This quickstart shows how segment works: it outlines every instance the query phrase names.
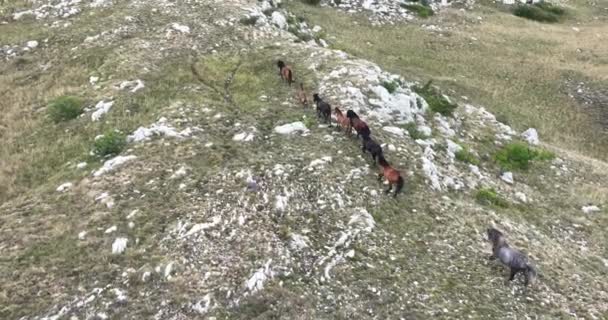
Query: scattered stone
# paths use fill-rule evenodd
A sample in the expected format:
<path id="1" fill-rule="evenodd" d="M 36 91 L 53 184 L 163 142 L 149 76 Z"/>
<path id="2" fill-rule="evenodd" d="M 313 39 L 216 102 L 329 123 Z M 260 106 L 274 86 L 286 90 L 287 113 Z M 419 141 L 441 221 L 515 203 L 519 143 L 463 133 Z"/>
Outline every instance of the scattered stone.
<path id="1" fill-rule="evenodd" d="M 540 143 L 537 131 L 533 128 L 529 128 L 521 134 L 522 138 L 532 145 L 537 145 Z"/>
<path id="2" fill-rule="evenodd" d="M 131 161 L 137 158 L 137 157 L 133 155 L 128 155 L 130 156 L 117 156 L 109 160 L 105 161 L 103 166 L 99 169 L 93 173 L 93 176 L 98 177 L 107 173 L 115 170 L 119 167 L 130 161 Z"/>
<path id="3" fill-rule="evenodd" d="M 278 11 L 274 11 L 271 16 L 271 19 L 272 23 L 281 29 L 286 30 L 288 25 L 287 21 L 284 15 Z"/>
<path id="4" fill-rule="evenodd" d="M 592 205 L 587 205 L 589 206 L 584 206 L 581 208 L 584 213 L 587 214 L 588 214 L 601 211 L 601 210 L 598 206 Z"/>
<path id="5" fill-rule="evenodd" d="M 56 190 L 58 192 L 64 192 L 69 190 L 73 185 L 71 182 L 67 182 L 59 186 Z"/>
<path id="6" fill-rule="evenodd" d="M 119 238 L 116 238 L 112 245 L 112 253 L 115 254 L 120 254 L 124 252 L 127 246 L 128 240 L 127 238 L 121 238 L 123 237 Z"/>
<path id="7" fill-rule="evenodd" d="M 513 184 L 514 182 L 513 173 L 511 172 L 504 172 L 503 174 L 502 172 L 501 178 L 503 181 L 509 184 Z"/>
<path id="8" fill-rule="evenodd" d="M 94 121 L 98 121 L 105 114 L 110 111 L 111 107 L 112 107 L 114 102 L 113 101 L 105 102 L 102 100 L 97 103 L 94 108 L 94 112 L 91 115 L 91 120 Z"/>
<path id="9" fill-rule="evenodd" d="M 520 192 L 516 192 L 515 195 L 515 196 L 519 201 L 523 203 L 527 203 L 528 201 L 527 197 L 524 193 Z"/>
<path id="10" fill-rule="evenodd" d="M 309 132 L 309 130 L 303 122 L 297 121 L 299 122 L 295 122 L 276 127 L 274 129 L 275 132 L 281 134 L 287 135 L 297 133 L 305 134 Z"/>

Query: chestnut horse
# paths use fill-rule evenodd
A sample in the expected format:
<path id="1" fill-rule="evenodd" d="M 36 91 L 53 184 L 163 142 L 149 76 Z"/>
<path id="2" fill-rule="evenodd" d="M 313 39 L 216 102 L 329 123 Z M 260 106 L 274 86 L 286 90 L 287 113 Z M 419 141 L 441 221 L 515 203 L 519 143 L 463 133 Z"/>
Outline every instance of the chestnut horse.
<path id="1" fill-rule="evenodd" d="M 334 112 L 336 116 L 336 121 L 339 129 L 340 127 L 344 129 L 347 135 L 351 135 L 351 128 L 349 119 L 346 117 L 338 107 L 334 107 Z"/>
<path id="2" fill-rule="evenodd" d="M 383 176 L 386 178 L 389 183 L 389 188 L 384 192 L 388 194 L 391 190 L 393 185 L 395 185 L 395 189 L 393 197 L 396 197 L 397 193 L 401 191 L 404 184 L 404 180 L 401 175 L 399 171 L 391 167 L 389 163 L 385 159 L 382 155 L 378 159 L 378 163 L 381 168 L 381 172 L 379 173 L 378 180 L 381 180 Z"/>
<path id="3" fill-rule="evenodd" d="M 290 66 L 286 65 L 282 60 L 277 61 L 277 66 L 278 66 L 280 70 L 279 74 L 283 80 L 288 82 L 289 86 L 294 82 L 293 77 L 293 72 Z"/>
<path id="4" fill-rule="evenodd" d="M 330 127 L 331 125 L 331 107 L 328 103 L 324 101 L 319 97 L 318 93 L 314 93 L 316 94 L 313 94 L 313 101 L 315 102 L 316 106 L 317 117 L 319 118 L 323 118 L 325 122 L 329 123 Z"/>
<path id="5" fill-rule="evenodd" d="M 352 110 L 348 110 L 346 115 L 348 119 L 349 118 L 351 127 L 354 128 L 357 133 L 357 137 L 361 137 L 370 136 L 371 133 L 369 128 L 365 122 L 359 118 L 359 116 Z"/>
<path id="6" fill-rule="evenodd" d="M 309 104 L 306 93 L 303 86 L 303 83 L 300 83 L 300 87 L 298 91 L 297 92 L 297 97 L 299 101 L 303 106 L 308 107 L 309 105 Z"/>

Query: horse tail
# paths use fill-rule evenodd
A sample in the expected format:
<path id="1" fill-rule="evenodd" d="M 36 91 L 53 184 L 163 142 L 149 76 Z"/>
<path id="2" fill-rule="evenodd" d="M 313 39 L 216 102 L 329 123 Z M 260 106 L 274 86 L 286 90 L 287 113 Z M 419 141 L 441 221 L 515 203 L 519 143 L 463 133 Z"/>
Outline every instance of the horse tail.
<path id="1" fill-rule="evenodd" d="M 525 272 L 526 280 L 526 284 L 531 283 L 529 284 L 533 284 L 535 281 L 537 277 L 537 272 L 535 268 L 532 265 L 528 264 L 526 266 Z"/>
<path id="2" fill-rule="evenodd" d="M 401 175 L 398 178 L 396 186 L 395 193 L 393 194 L 397 195 L 402 189 L 404 185 L 404 181 L 403 176 L 402 178 Z"/>
<path id="3" fill-rule="evenodd" d="M 290 85 L 294 82 L 293 79 L 293 73 L 291 69 L 288 69 L 288 78 L 287 76 L 288 84 Z"/>

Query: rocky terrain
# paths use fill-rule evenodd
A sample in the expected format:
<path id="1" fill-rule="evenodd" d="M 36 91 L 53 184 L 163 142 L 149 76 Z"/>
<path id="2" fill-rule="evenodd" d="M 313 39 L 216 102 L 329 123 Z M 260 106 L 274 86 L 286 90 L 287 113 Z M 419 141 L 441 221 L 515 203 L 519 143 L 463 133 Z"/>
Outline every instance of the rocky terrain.
<path id="1" fill-rule="evenodd" d="M 331 45 L 341 36 L 307 20 L 291 2 L 189 0 L 185 1 L 151 0 L 37 0 L 0 4 L 0 83 L 2 90 L 0 133 L 7 143 L 0 154 L 0 256 L 0 319 L 440 319 L 605 318 L 608 314 L 606 220 L 608 164 L 550 142 L 534 128 L 513 128 L 472 99 L 457 94 L 437 95 L 459 106 L 451 113 L 436 112 L 419 89 L 424 86 L 409 74 L 394 74 L 377 63 Z M 377 180 L 377 167 L 356 138 L 318 121 L 313 108 L 300 105 L 292 88 L 280 80 L 276 60 L 286 60 L 310 96 L 316 91 L 333 106 L 354 110 L 369 123 L 374 138 L 382 144 L 387 160 L 405 176 L 405 192 L 394 198 L 382 193 L 387 186 Z M 487 259 L 491 251 L 484 234 L 490 225 L 503 230 L 513 246 L 527 253 L 541 274 L 535 285 L 525 288 L 521 279 L 505 284 L 509 271 Z M 322 9 L 364 16 L 371 25 L 416 23 L 417 19 L 391 1 L 344 1 L 340 4 L 321 2 Z M 84 101 L 83 113 L 70 121 L 55 123 L 47 118 L 48 102 L 61 95 L 75 95 Z M 495 155 L 516 143 L 546 155 L 523 169 L 501 167 Z M 116 133 L 123 137 L 124 147 L 114 155 L 99 155 L 93 145 Z M 595 101 L 581 83 L 578 99 L 593 105 Z"/>

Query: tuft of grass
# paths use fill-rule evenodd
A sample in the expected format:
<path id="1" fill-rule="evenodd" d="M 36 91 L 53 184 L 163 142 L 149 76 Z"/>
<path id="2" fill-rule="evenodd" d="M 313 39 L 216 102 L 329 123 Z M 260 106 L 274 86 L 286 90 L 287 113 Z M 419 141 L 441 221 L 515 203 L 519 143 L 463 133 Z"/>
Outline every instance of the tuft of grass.
<path id="1" fill-rule="evenodd" d="M 532 5 L 519 5 L 513 10 L 513 14 L 520 17 L 540 22 L 554 23 L 559 21 L 561 17 L 565 14 L 565 10 L 549 3 L 540 3 Z"/>
<path id="2" fill-rule="evenodd" d="M 424 139 L 428 138 L 427 137 L 425 134 L 418 130 L 417 126 L 415 122 L 412 122 L 408 123 L 404 126 L 410 136 L 413 140 Z"/>
<path id="3" fill-rule="evenodd" d="M 479 159 L 465 147 L 463 147 L 460 151 L 456 152 L 455 155 L 456 160 L 466 163 L 478 166 L 480 163 Z"/>
<path id="4" fill-rule="evenodd" d="M 413 4 L 406 4 L 402 3 L 401 6 L 402 7 L 414 13 L 418 16 L 422 18 L 426 18 L 434 15 L 434 11 L 428 6 L 415 3 Z"/>
<path id="5" fill-rule="evenodd" d="M 536 160 L 543 161 L 555 158 L 554 154 L 546 150 L 532 148 L 524 142 L 514 142 L 506 145 L 495 154 L 494 157 L 495 161 L 504 169 L 509 170 L 519 169 L 520 170 L 528 170 L 531 161 Z"/>
<path id="6" fill-rule="evenodd" d="M 257 21 L 260 18 L 257 16 L 248 16 L 240 19 L 239 22 L 244 25 L 251 25 L 249 26 L 255 25 Z"/>
<path id="7" fill-rule="evenodd" d="M 387 89 L 388 92 L 392 94 L 393 93 L 396 91 L 399 86 L 399 83 L 395 81 L 383 81 L 382 84 L 383 87 Z"/>
<path id="8" fill-rule="evenodd" d="M 496 191 L 492 188 L 482 188 L 477 191 L 475 197 L 477 202 L 483 205 L 497 206 L 498 207 L 507 208 L 509 205 L 508 201 L 498 195 Z"/>
<path id="9" fill-rule="evenodd" d="M 302 121 L 305 125 L 309 129 L 316 125 L 317 123 L 316 119 L 313 117 L 305 117 Z"/>
<path id="10" fill-rule="evenodd" d="M 322 0 L 301 0 L 301 2 L 302 2 L 309 5 L 319 5 L 321 1 Z"/>
<path id="11" fill-rule="evenodd" d="M 307 33 L 303 32 L 300 31 L 297 27 L 293 26 L 289 26 L 288 29 L 288 31 L 296 36 L 299 40 L 299 41 L 306 42 L 307 42 L 313 39 L 313 36 Z"/>
<path id="12" fill-rule="evenodd" d="M 71 96 L 62 96 L 57 98 L 50 102 L 48 106 L 48 113 L 51 119 L 56 123 L 64 121 L 68 121 L 76 118 L 83 113 L 82 104 L 84 103 L 79 98 Z"/>
<path id="13" fill-rule="evenodd" d="M 434 112 L 440 113 L 445 116 L 451 116 L 453 112 L 457 107 L 457 105 L 447 100 L 441 93 L 436 90 L 431 86 L 433 80 L 429 80 L 423 87 L 414 86 L 414 91 L 418 94 L 423 97 L 428 104 L 430 109 Z"/>
<path id="14" fill-rule="evenodd" d="M 123 150 L 126 145 L 126 139 L 124 135 L 114 130 L 105 134 L 100 138 L 95 141 L 93 147 L 93 151 L 97 156 L 104 157 L 110 155 L 117 155 Z"/>

